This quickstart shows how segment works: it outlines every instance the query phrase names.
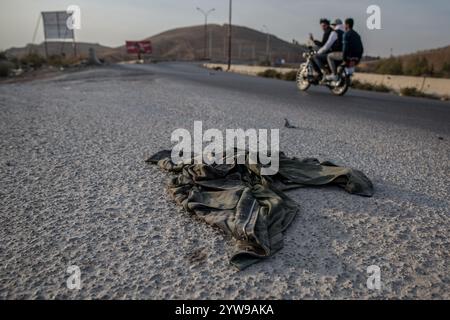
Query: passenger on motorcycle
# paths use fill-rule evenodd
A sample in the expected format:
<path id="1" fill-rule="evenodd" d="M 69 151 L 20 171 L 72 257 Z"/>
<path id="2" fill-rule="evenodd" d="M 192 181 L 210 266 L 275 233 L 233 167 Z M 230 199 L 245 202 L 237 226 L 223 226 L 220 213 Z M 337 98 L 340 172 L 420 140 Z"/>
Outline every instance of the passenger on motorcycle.
<path id="1" fill-rule="evenodd" d="M 329 54 L 328 59 L 328 63 L 332 73 L 331 75 L 326 77 L 327 80 L 337 80 L 337 71 L 336 67 L 335 60 L 343 60 L 348 67 L 353 67 L 357 65 L 360 61 L 362 57 L 364 50 L 360 35 L 355 31 L 353 30 L 354 22 L 353 18 L 349 18 L 345 20 L 345 32 L 343 36 L 343 43 L 342 54 L 336 53 Z"/>
<path id="2" fill-rule="evenodd" d="M 345 29 L 346 31 L 343 38 L 343 60 L 352 67 L 358 64 L 363 56 L 364 50 L 360 35 L 355 31 L 353 30 L 354 22 L 353 18 L 349 18 L 345 20 Z"/>
<path id="3" fill-rule="evenodd" d="M 341 61 L 342 63 L 343 57 L 343 37 L 345 30 L 344 26 L 341 19 L 336 19 L 331 25 L 333 29 L 336 33 L 338 37 L 334 45 L 334 50 L 327 55 L 327 61 L 331 71 L 331 74 L 326 77 L 326 80 L 336 81 L 338 77 L 336 76 L 337 72 L 336 61 Z"/>

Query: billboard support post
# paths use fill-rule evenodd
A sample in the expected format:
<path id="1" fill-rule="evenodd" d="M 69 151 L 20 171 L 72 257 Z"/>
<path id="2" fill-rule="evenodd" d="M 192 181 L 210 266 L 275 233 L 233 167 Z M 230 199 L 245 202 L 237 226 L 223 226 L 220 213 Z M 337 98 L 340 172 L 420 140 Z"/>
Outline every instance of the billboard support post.
<path id="1" fill-rule="evenodd" d="M 75 38 L 75 31 L 73 34 L 73 48 L 74 58 L 78 57 L 77 56 L 77 46 Z"/>
<path id="2" fill-rule="evenodd" d="M 33 37 L 31 43 L 32 45 L 30 47 L 29 53 L 32 53 L 33 51 L 33 47 L 35 43 L 37 33 L 38 27 L 39 29 L 40 22 L 42 18 L 41 14 L 39 14 L 36 25 L 35 29 L 33 33 Z"/>

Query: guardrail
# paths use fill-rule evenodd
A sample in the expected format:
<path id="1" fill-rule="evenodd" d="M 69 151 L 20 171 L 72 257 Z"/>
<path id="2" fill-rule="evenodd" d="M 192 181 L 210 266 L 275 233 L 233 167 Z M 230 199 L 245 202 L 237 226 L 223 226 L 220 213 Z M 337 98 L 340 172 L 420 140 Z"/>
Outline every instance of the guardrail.
<path id="1" fill-rule="evenodd" d="M 354 73 L 354 79 L 364 83 L 368 83 L 374 85 L 383 85 L 396 92 L 400 92 L 401 89 L 406 88 L 413 88 L 425 94 L 434 95 L 442 97 L 450 97 L 450 79 L 423 77 L 399 76 L 364 73 Z M 248 75 L 256 76 L 260 73 L 268 69 L 273 69 L 280 73 L 287 73 L 298 69 L 286 68 L 279 68 L 258 66 L 236 65 L 232 65 L 230 71 L 233 72 Z M 227 70 L 227 64 L 214 64 L 208 63 L 203 65 L 205 67 L 211 69 L 216 69 Z"/>

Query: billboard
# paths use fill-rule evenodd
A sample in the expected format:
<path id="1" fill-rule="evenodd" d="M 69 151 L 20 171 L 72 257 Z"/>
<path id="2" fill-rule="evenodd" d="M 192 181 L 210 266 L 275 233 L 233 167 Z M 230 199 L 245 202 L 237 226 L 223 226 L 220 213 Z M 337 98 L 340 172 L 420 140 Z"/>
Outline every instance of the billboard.
<path id="1" fill-rule="evenodd" d="M 74 30 L 68 28 L 67 23 L 68 20 L 71 16 L 71 14 L 64 11 L 55 11 L 53 12 L 42 12 L 45 39 L 74 39 Z"/>
<path id="2" fill-rule="evenodd" d="M 127 53 L 132 54 L 151 54 L 152 52 L 152 46 L 150 41 L 146 40 L 147 41 L 126 41 L 126 45 Z"/>

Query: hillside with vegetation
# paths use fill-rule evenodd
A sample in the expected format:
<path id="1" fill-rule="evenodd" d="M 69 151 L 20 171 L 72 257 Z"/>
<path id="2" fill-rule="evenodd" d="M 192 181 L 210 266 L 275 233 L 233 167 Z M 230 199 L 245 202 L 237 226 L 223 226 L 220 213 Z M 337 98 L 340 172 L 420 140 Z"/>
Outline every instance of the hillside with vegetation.
<path id="1" fill-rule="evenodd" d="M 372 73 L 396 75 L 419 76 L 439 77 L 450 78 L 450 46 L 446 47 L 423 51 L 411 54 L 371 61 L 361 63 L 359 67 L 359 71 Z"/>

